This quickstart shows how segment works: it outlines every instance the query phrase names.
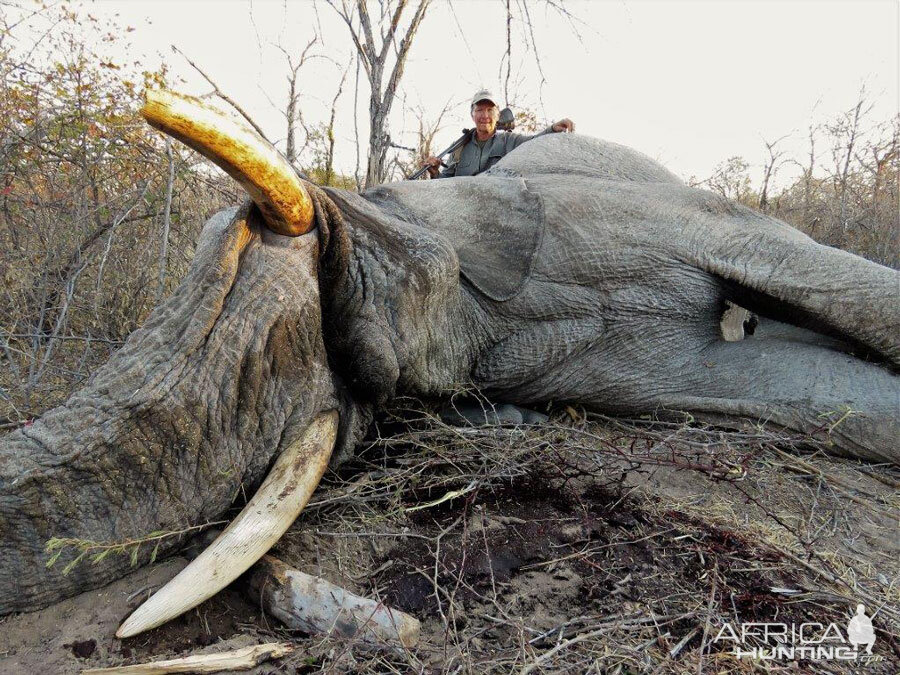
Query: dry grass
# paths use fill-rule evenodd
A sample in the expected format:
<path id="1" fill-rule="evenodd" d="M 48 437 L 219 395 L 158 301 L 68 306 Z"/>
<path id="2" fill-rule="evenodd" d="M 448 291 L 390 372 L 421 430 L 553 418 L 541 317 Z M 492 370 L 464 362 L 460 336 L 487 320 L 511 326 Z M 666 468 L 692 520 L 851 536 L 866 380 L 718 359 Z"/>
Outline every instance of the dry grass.
<path id="1" fill-rule="evenodd" d="M 252 629 L 294 640 L 300 649 L 277 672 L 439 672 L 455 673 L 620 672 L 715 672 L 782 671 L 790 662 L 738 660 L 715 636 L 726 621 L 835 622 L 843 629 L 859 601 L 875 616 L 878 661 L 865 666 L 870 672 L 896 672 L 900 663 L 896 524 L 898 475 L 892 469 L 797 453 L 804 440 L 764 429 L 738 433 L 688 424 L 616 420 L 572 410 L 557 412 L 548 425 L 532 428 L 453 429 L 413 404 L 383 419 L 378 434 L 354 464 L 327 478 L 315 501 L 279 545 L 278 555 L 301 568 L 415 614 L 423 622 L 423 638 L 415 651 L 376 650 L 350 641 L 285 632 L 268 620 Z M 843 672 L 840 663 L 803 664 L 819 672 Z"/>
<path id="2" fill-rule="evenodd" d="M 64 672 L 78 672 L 84 660 L 74 652 L 73 641 L 96 645 L 90 666 L 136 663 L 287 638 L 297 648 L 290 657 L 257 667 L 256 673 L 524 673 L 843 672 L 892 673 L 900 671 L 900 606 L 897 469 L 828 458 L 814 449 L 818 443 L 756 425 L 738 433 L 687 422 L 612 419 L 567 408 L 554 411 L 548 424 L 531 428 L 453 428 L 416 401 L 379 419 L 371 440 L 352 463 L 326 476 L 312 503 L 274 550 L 276 555 L 298 568 L 417 616 L 423 625 L 420 644 L 407 651 L 371 647 L 352 639 L 285 630 L 239 582 L 166 626 L 122 642 L 110 638 L 122 615 L 113 603 L 98 614 L 87 595 L 3 623 L 13 661 L 34 672 L 33 649 Z M 715 640 L 726 622 L 836 623 L 843 633 L 857 603 L 864 603 L 876 629 L 875 663 L 752 661 L 735 658 L 731 644 Z M 135 600 L 153 585 L 142 571 L 101 591 Z"/>

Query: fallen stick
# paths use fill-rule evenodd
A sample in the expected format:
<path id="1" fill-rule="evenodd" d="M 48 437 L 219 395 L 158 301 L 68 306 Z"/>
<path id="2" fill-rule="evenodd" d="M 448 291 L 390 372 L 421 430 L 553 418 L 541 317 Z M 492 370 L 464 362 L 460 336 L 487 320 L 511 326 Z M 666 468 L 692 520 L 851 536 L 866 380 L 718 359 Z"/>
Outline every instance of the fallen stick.
<path id="1" fill-rule="evenodd" d="M 560 652 L 577 643 L 597 637 L 618 628 L 614 626 L 605 626 L 605 627 L 586 633 L 580 634 L 557 645 L 551 649 L 543 653 L 530 664 L 520 670 L 520 675 L 527 675 Z"/>
<path id="2" fill-rule="evenodd" d="M 309 575 L 291 568 L 285 563 L 270 556 L 265 556 L 251 569 L 249 584 L 255 600 L 259 600 L 267 611 L 288 626 L 310 633 L 326 633 L 349 638 L 356 638 L 368 643 L 399 643 L 407 648 L 415 646 L 419 638 L 420 624 L 417 619 L 400 611 L 391 609 L 374 600 L 357 596 L 321 578 Z"/>
<path id="3" fill-rule="evenodd" d="M 293 651 L 293 647 L 288 643 L 267 643 L 225 652 L 195 655 L 181 658 L 133 665 L 83 670 L 81 675 L 165 675 L 177 673 L 211 673 L 230 670 L 248 670 L 268 660 L 282 657 Z"/>

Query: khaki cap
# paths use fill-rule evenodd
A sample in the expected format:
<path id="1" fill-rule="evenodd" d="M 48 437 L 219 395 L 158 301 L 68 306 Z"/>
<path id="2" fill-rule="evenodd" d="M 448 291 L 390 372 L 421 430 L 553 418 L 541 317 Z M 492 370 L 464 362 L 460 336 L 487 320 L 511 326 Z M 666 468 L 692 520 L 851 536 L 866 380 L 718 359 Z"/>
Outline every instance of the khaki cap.
<path id="1" fill-rule="evenodd" d="M 499 106 L 496 101 L 497 100 L 491 91 L 486 89 L 483 89 L 476 92 L 471 101 L 471 106 L 469 107 L 474 107 L 478 103 L 486 100 L 490 102 L 499 108 Z"/>

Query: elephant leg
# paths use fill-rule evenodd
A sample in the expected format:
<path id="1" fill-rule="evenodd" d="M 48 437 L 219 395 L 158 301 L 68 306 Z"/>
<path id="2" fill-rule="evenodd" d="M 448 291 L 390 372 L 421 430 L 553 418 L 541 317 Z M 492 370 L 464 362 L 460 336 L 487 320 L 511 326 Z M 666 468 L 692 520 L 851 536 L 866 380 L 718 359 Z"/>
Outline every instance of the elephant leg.
<path id="1" fill-rule="evenodd" d="M 692 233 L 694 264 L 723 280 L 727 299 L 755 313 L 824 333 L 855 344 L 882 356 L 896 367 L 900 367 L 900 305 L 897 301 L 900 290 L 900 273 L 844 251 L 817 244 L 804 235 L 784 224 L 766 217 L 741 211 L 738 218 L 715 221 L 719 234 L 725 226 L 731 228 L 724 237 L 717 237 L 706 227 Z"/>
<path id="2" fill-rule="evenodd" d="M 540 424 L 548 420 L 548 416 L 544 414 L 533 410 L 508 403 L 499 403 L 495 405 L 486 401 L 463 401 L 448 403 L 441 412 L 441 420 L 452 426 L 515 426 L 523 424 Z"/>
<path id="3" fill-rule="evenodd" d="M 699 352 L 693 375 L 689 376 L 681 393 L 661 397 L 660 404 L 668 408 L 746 417 L 769 422 L 804 433 L 821 435 L 831 452 L 878 462 L 900 463 L 898 444 L 900 437 L 900 378 L 883 367 L 813 343 L 806 331 L 784 327 L 780 338 L 760 339 L 748 338 L 738 342 L 714 341 Z"/>
<path id="4" fill-rule="evenodd" d="M 850 354 L 853 353 L 853 345 L 843 340 L 819 334 L 813 331 L 763 317 L 758 319 L 752 333 L 747 333 L 754 341 L 765 340 L 778 340 L 790 342 L 809 344 Z"/>

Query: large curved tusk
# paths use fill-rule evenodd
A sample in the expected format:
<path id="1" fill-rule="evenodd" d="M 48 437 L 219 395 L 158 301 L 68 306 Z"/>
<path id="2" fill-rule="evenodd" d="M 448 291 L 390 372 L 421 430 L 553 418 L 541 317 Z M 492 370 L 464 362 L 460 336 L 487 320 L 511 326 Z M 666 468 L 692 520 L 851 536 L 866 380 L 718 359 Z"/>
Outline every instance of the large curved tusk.
<path id="1" fill-rule="evenodd" d="M 311 231 L 314 220 L 314 208 L 310 197 L 302 182 L 290 165 L 274 147 L 250 128 L 196 98 L 161 90 L 148 90 L 141 113 L 149 124 L 184 143 L 213 161 L 243 186 L 260 209 L 270 229 L 285 236 L 298 236 Z"/>
<path id="2" fill-rule="evenodd" d="M 163 624 L 205 601 L 236 579 L 268 551 L 295 520 L 310 498 L 326 468 L 335 442 L 338 422 L 338 412 L 332 411 L 320 415 L 310 424 L 301 438 L 286 449 L 279 457 L 260 488 L 241 512 L 213 543 L 177 575 L 129 616 L 115 634 L 120 638 L 130 637 Z"/>

